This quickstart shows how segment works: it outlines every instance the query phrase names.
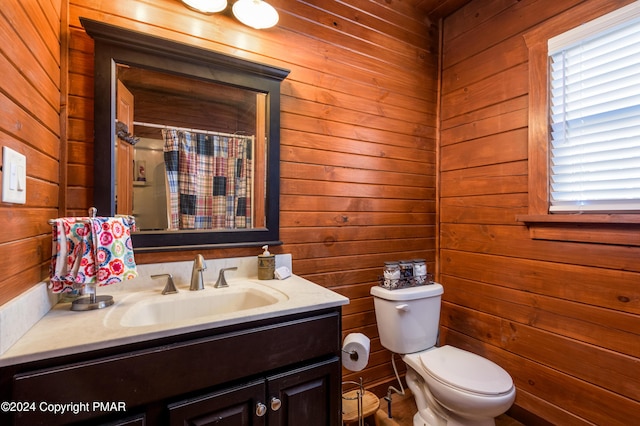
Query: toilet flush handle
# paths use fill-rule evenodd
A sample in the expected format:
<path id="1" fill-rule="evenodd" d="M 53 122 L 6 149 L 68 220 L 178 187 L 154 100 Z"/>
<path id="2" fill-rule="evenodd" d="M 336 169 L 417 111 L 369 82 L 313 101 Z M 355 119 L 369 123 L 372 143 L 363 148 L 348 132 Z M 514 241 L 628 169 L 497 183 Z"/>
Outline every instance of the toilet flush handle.
<path id="1" fill-rule="evenodd" d="M 409 305 L 407 304 L 400 304 L 395 306 L 398 311 L 402 311 L 405 312 L 409 310 Z"/>

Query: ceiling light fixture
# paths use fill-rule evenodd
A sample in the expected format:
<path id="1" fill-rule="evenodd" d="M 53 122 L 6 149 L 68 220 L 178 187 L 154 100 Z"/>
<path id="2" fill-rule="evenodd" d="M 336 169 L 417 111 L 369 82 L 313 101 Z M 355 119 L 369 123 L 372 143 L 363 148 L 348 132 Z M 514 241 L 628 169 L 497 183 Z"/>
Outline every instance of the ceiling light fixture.
<path id="1" fill-rule="evenodd" d="M 189 8 L 202 13 L 210 14 L 220 12 L 224 10 L 227 6 L 227 0 L 182 0 L 183 3 Z"/>
<path id="2" fill-rule="evenodd" d="M 260 0 L 237 0 L 232 9 L 235 16 L 239 21 L 246 25 L 256 29 L 263 29 L 272 27 L 276 25 L 279 19 L 278 12 L 270 5 L 264 1 Z"/>

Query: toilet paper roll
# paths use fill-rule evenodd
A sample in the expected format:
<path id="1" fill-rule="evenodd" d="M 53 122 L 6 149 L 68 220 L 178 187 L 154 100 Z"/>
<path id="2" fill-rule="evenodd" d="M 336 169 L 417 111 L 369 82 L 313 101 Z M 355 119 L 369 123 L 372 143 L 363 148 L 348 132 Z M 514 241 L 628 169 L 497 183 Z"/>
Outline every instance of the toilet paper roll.
<path id="1" fill-rule="evenodd" d="M 342 363 L 345 368 L 351 371 L 360 371 L 367 366 L 370 350 L 370 339 L 365 335 L 361 333 L 351 333 L 346 336 L 343 344 Z"/>

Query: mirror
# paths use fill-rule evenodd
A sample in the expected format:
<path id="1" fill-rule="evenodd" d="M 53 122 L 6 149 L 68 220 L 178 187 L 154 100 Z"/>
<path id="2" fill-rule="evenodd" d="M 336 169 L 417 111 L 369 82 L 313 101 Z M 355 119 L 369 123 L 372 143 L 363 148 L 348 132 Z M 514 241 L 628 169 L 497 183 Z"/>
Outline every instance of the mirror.
<path id="1" fill-rule="evenodd" d="M 133 214 L 139 227 L 132 237 L 136 252 L 202 248 L 252 246 L 280 244 L 279 237 L 279 129 L 280 83 L 289 74 L 288 70 L 249 61 L 87 19 L 80 18 L 82 25 L 95 42 L 95 120 L 94 202 L 100 215 Z"/>
<path id="2" fill-rule="evenodd" d="M 137 229 L 142 232 L 168 230 L 172 231 L 203 230 L 215 231 L 260 229 L 266 227 L 265 216 L 264 190 L 266 183 L 266 95 L 260 92 L 122 64 L 117 64 L 116 69 L 116 178 L 115 186 L 116 214 L 135 215 Z"/>

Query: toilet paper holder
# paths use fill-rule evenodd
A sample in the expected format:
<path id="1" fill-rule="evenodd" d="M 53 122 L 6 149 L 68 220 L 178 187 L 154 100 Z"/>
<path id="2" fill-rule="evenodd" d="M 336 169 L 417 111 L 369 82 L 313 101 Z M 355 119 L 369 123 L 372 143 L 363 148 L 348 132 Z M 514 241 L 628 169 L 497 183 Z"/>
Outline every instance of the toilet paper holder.
<path id="1" fill-rule="evenodd" d="M 357 400 L 357 412 L 358 426 L 364 426 L 363 405 L 363 398 L 365 391 L 362 377 L 360 377 L 359 382 L 351 381 L 346 381 L 342 382 L 342 385 L 357 385 L 358 387 L 356 390 L 355 396 L 351 397 L 344 393 L 342 395 L 342 399 L 347 400 Z M 354 361 L 357 361 L 358 355 L 356 351 L 351 351 L 349 352 L 342 349 L 343 352 L 350 354 L 351 357 L 355 356 Z"/>
<path id="2" fill-rule="evenodd" d="M 359 355 L 357 351 L 355 350 L 348 351 L 343 348 L 341 348 L 341 351 L 344 353 L 349 355 L 351 360 L 356 361 L 359 359 Z M 355 384 L 358 384 L 354 382 L 352 382 Z"/>
<path id="3" fill-rule="evenodd" d="M 370 347 L 370 341 L 368 337 L 361 333 L 349 333 L 345 338 L 341 350 L 341 354 L 343 366 L 348 370 L 356 372 L 356 371 L 360 371 L 365 368 L 368 362 Z"/>

